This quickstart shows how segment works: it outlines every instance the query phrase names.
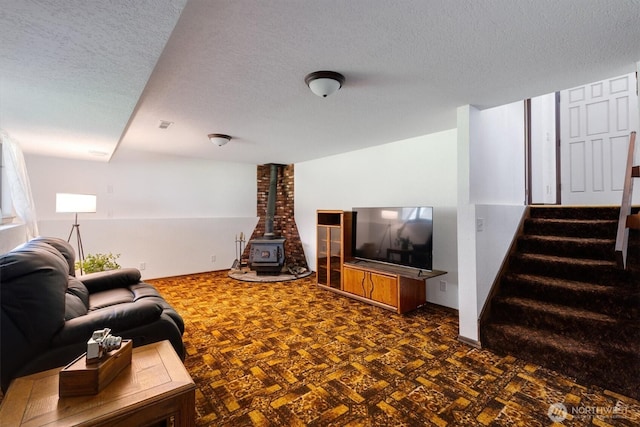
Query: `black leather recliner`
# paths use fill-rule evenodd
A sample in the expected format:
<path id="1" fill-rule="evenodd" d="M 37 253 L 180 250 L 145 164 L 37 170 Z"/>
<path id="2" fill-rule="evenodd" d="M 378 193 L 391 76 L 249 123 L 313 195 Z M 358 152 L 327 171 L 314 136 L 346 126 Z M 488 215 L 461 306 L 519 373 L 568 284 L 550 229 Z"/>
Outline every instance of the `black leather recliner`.
<path id="1" fill-rule="evenodd" d="M 76 278 L 74 265 L 75 257 L 73 248 L 66 241 L 55 238 L 36 238 L 7 253 L 0 256 L 0 385 L 5 392 L 13 378 L 52 368 L 64 366 L 86 351 L 86 344 L 94 330 L 110 328 L 112 334 L 127 339 L 132 339 L 134 347 L 168 339 L 180 357 L 184 359 L 185 354 L 182 338 L 184 327 L 183 319 L 162 297 L 153 286 L 141 281 L 140 272 L 136 269 L 122 269 L 84 275 Z"/>

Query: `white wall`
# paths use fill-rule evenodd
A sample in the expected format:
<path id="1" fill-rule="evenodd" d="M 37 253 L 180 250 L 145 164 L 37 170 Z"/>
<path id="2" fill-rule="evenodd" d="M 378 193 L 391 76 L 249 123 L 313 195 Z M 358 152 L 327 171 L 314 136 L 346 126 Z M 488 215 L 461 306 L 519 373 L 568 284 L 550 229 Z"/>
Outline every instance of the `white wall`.
<path id="1" fill-rule="evenodd" d="M 55 213 L 55 196 L 57 192 L 97 194 L 97 213 L 78 215 L 85 253 L 120 253 L 119 264 L 139 268 L 141 263 L 145 263 L 144 278 L 162 277 L 229 268 L 235 259 L 235 235 L 243 232 L 249 236 L 257 222 L 256 209 L 256 165 L 225 163 L 195 159 L 154 156 L 138 156 L 125 161 L 116 158 L 108 163 L 62 159 L 27 155 L 26 160 L 37 210 L 41 235 L 67 238 L 73 222 L 73 214 Z"/>
<path id="2" fill-rule="evenodd" d="M 524 103 L 520 101 L 515 103 L 480 111 L 477 115 L 478 124 L 473 133 L 469 148 L 471 161 L 470 166 L 470 199 L 473 203 L 492 204 L 523 204 L 525 200 L 525 163 L 524 130 Z"/>
<path id="3" fill-rule="evenodd" d="M 476 261 L 477 270 L 475 280 L 478 317 L 519 224 L 525 208 L 525 169 L 524 101 L 514 103 L 478 112 L 470 146 L 472 159 L 471 166 L 471 196 L 475 203 Z M 553 137 L 551 144 L 556 143 Z"/>
<path id="4" fill-rule="evenodd" d="M 531 98 L 531 167 L 532 183 L 531 190 L 533 204 L 555 204 L 556 200 L 556 113 L 555 93 Z"/>
<path id="5" fill-rule="evenodd" d="M 480 315 L 494 281 L 500 269 L 517 230 L 525 209 L 525 205 L 476 205 L 476 218 L 482 219 L 482 227 L 476 227 L 476 262 L 477 266 L 476 277 L 477 309 L 478 317 Z"/>
<path id="6" fill-rule="evenodd" d="M 446 131 L 311 161 L 295 164 L 295 201 L 296 221 L 308 263 L 315 271 L 316 241 L 316 209 L 332 209 L 349 210 L 357 206 L 406 206 L 425 205 L 434 207 L 434 252 L 433 269 L 448 271 L 447 275 L 427 281 L 427 301 L 455 308 L 458 306 L 458 279 L 456 221 L 457 186 L 456 169 L 456 129 Z M 447 291 L 442 293 L 439 289 L 439 280 L 447 281 Z"/>
<path id="7" fill-rule="evenodd" d="M 471 106 L 466 106 L 458 108 L 458 221 L 459 309 L 459 335 L 468 341 L 479 341 L 478 321 L 482 308 L 519 223 L 524 207 L 524 185 L 525 169 L 524 146 L 524 107 L 522 102 L 511 104 L 481 111 Z"/>
<path id="8" fill-rule="evenodd" d="M 459 300 L 459 335 L 470 341 L 478 341 L 477 280 L 475 218 L 475 206 L 471 201 L 471 146 L 474 137 L 478 132 L 477 127 L 479 123 L 477 118 L 480 112 L 474 107 L 467 105 L 457 109 L 457 123 L 458 127 L 457 140 L 457 242 L 458 249 L 457 256 L 459 271 L 459 282 L 458 286 Z"/>

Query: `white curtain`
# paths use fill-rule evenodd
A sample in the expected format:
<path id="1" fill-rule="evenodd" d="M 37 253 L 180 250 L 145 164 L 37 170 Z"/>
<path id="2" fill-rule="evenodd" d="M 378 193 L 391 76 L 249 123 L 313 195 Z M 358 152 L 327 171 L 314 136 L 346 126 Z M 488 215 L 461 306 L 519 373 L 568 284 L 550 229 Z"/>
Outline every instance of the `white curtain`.
<path id="1" fill-rule="evenodd" d="M 26 235 L 27 240 L 35 237 L 39 235 L 35 207 L 23 154 L 19 144 L 11 139 L 5 131 L 0 129 L 0 139 L 2 143 L 3 162 L 6 169 L 6 174 L 13 207 L 18 217 L 25 223 Z"/>

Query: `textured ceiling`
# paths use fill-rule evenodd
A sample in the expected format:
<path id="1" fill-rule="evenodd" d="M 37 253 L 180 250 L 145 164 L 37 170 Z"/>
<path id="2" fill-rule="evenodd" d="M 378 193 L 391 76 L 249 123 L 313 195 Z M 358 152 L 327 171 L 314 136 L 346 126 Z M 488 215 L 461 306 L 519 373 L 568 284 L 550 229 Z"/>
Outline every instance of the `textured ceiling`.
<path id="1" fill-rule="evenodd" d="M 638 0 L 538 0 L 534 1 L 380 0 L 189 0 L 180 14 L 184 1 L 1 1 L 0 54 L 8 59 L 1 81 L 0 126 L 23 143 L 25 150 L 54 155 L 99 159 L 89 151 L 116 152 L 117 156 L 146 156 L 156 153 L 252 163 L 294 163 L 456 127 L 456 107 L 472 103 L 482 109 L 634 71 L 640 56 L 640 4 Z M 306 73 L 326 69 L 342 72 L 347 79 L 341 91 L 325 99 L 314 96 L 303 83 Z M 207 133 L 227 133 L 234 139 L 220 148 L 207 142 Z M 161 119 L 175 123 L 167 130 L 157 128 Z"/>
<path id="2" fill-rule="evenodd" d="M 77 158 L 108 159 L 116 146 L 164 47 L 179 17 L 186 0 L 120 0 L 98 1 L 74 0 L 0 0 L 0 126 L 23 145 L 23 151 Z"/>

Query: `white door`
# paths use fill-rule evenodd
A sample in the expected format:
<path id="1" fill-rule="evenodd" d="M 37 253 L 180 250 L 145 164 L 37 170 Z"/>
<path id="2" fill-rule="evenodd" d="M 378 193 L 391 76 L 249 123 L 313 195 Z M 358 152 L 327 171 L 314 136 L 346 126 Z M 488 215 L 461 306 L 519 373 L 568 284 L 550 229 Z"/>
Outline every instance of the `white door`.
<path id="1" fill-rule="evenodd" d="M 563 205 L 620 205 L 621 201 L 630 131 L 638 131 L 638 99 L 636 91 L 636 78 L 634 73 L 562 91 L 560 100 L 561 108 L 561 194 Z"/>

